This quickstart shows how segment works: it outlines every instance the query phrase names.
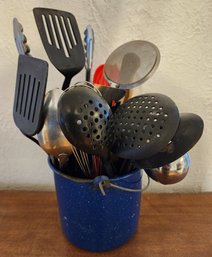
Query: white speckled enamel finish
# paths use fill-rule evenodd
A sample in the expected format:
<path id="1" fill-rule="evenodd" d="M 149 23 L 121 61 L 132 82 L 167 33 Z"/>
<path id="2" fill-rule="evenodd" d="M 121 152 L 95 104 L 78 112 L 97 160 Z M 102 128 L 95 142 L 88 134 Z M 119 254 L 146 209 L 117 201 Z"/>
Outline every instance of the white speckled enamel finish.
<path id="1" fill-rule="evenodd" d="M 0 76 L 1 86 L 0 101 L 1 105 L 0 112 L 0 139 L 1 143 L 0 154 L 0 188 L 53 189 L 53 178 L 46 160 L 46 154 L 28 139 L 23 136 L 15 126 L 12 117 L 12 110 L 16 75 L 17 53 L 13 38 L 12 23 L 13 17 L 17 17 L 24 27 L 31 50 L 31 55 L 48 60 L 37 31 L 32 11 L 32 7 L 48 7 L 72 12 L 76 17 L 82 34 L 87 24 L 91 24 L 95 33 L 95 41 L 94 68 L 105 61 L 108 56 L 116 47 L 130 40 L 139 39 L 150 41 L 158 46 L 161 53 L 161 62 L 157 71 L 151 79 L 147 81 L 143 87 L 134 90 L 135 94 L 151 92 L 163 93 L 171 97 L 177 104 L 180 111 L 197 113 L 204 119 L 205 127 L 203 137 L 190 153 L 191 161 L 191 169 L 186 179 L 176 185 L 164 186 L 152 181 L 149 191 L 168 192 L 189 192 L 212 191 L 212 109 L 212 0 L 195 0 L 191 1 L 181 0 L 177 1 L 171 0 L 129 0 L 71 0 L 59 0 L 31 1 L 22 0 L 12 1 L 0 1 Z M 49 90 L 62 85 L 63 77 L 50 63 L 49 77 L 47 89 Z M 74 77 L 73 82 L 84 79 L 85 71 Z"/>

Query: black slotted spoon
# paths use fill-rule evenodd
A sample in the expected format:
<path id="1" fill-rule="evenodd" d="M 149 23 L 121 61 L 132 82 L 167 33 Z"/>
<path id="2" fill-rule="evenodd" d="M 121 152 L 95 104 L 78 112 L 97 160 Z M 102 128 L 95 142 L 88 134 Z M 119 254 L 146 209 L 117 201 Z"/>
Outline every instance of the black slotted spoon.
<path id="1" fill-rule="evenodd" d="M 37 143 L 37 141 L 32 136 L 40 132 L 43 124 L 42 114 L 42 110 L 44 99 L 46 87 L 47 78 L 48 74 L 48 64 L 46 61 L 28 56 L 24 55 L 19 55 L 16 83 L 13 111 L 13 115 L 14 121 L 16 125 L 21 131 L 24 134 Z"/>
<path id="2" fill-rule="evenodd" d="M 118 107 L 114 114 L 113 114 L 108 127 L 108 148 L 116 155 L 125 159 L 139 160 L 140 159 L 149 157 L 156 153 L 165 147 L 175 134 L 179 123 L 179 112 L 177 106 L 170 98 L 164 95 L 155 93 L 150 93 L 131 98 L 123 104 Z"/>
<path id="3" fill-rule="evenodd" d="M 106 140 L 106 129 L 111 112 L 110 107 L 107 102 L 103 99 L 99 93 L 96 88 L 89 86 L 83 85 L 83 83 L 78 83 L 73 86 L 65 91 L 61 96 L 58 102 L 58 119 L 62 130 L 67 139 L 78 149 L 88 153 L 95 154 L 99 154 L 104 148 Z"/>
<path id="4" fill-rule="evenodd" d="M 65 76 L 65 80 L 61 89 L 64 90 L 69 87 L 72 77 L 78 73 L 83 69 L 85 62 L 84 50 L 77 22 L 73 14 L 63 11 L 46 8 L 34 8 L 33 11 L 38 30 L 44 47 L 49 58 L 53 65 Z"/>

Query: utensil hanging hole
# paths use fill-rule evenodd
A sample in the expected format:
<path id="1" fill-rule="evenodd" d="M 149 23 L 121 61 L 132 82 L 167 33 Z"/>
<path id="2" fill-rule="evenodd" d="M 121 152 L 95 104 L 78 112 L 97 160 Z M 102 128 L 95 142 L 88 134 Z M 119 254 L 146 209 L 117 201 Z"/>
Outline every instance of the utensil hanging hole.
<path id="1" fill-rule="evenodd" d="M 100 103 L 99 102 L 99 107 L 102 108 L 102 104 Z"/>
<path id="2" fill-rule="evenodd" d="M 94 123 L 96 123 L 100 122 L 99 121 L 98 117 L 97 119 L 96 117 L 94 121 L 96 122 Z"/>
<path id="3" fill-rule="evenodd" d="M 147 138 L 146 143 L 150 143 L 150 139 L 148 139 Z"/>
<path id="4" fill-rule="evenodd" d="M 103 117 L 103 115 L 101 114 L 99 114 L 99 118 L 102 119 Z"/>
<path id="5" fill-rule="evenodd" d="M 86 116 L 85 114 L 83 118 L 85 119 L 83 120 L 85 120 L 89 119 L 88 118 L 87 114 Z"/>
<path id="6" fill-rule="evenodd" d="M 88 101 L 90 102 L 88 103 L 93 104 L 93 101 L 91 100 Z"/>
<path id="7" fill-rule="evenodd" d="M 94 114 L 94 112 L 92 111 L 90 111 L 90 115 L 93 116 Z"/>

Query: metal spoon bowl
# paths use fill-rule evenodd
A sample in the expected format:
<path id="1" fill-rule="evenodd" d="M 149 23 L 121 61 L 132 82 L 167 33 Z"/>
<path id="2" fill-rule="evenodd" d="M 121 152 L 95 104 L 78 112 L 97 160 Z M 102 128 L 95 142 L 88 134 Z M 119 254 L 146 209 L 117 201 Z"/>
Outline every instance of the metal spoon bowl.
<path id="1" fill-rule="evenodd" d="M 67 140 L 62 131 L 59 124 L 57 117 L 57 107 L 58 101 L 60 97 L 63 92 L 61 89 L 53 89 L 48 92 L 45 97 L 44 105 L 43 109 L 45 122 L 43 127 L 39 134 L 37 134 L 38 140 L 40 145 L 44 151 L 48 154 L 52 156 L 61 156 L 62 153 L 71 154 L 72 152 L 72 147 L 71 143 Z"/>
<path id="2" fill-rule="evenodd" d="M 149 177 L 158 182 L 165 185 L 178 183 L 180 181 L 184 179 L 188 172 L 190 167 L 190 158 L 188 153 L 187 153 L 175 161 L 171 163 L 158 168 L 149 169 L 145 169 L 145 171 Z"/>

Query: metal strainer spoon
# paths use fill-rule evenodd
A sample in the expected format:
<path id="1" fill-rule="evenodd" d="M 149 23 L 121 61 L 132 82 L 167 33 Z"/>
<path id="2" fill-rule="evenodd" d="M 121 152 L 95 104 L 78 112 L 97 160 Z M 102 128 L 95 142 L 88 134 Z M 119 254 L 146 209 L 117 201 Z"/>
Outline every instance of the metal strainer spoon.
<path id="1" fill-rule="evenodd" d="M 151 77 L 156 70 L 159 64 L 160 60 L 160 53 L 157 47 L 153 44 L 147 41 L 138 40 L 134 40 L 126 43 L 122 45 L 113 51 L 108 58 L 104 66 L 104 73 L 105 77 L 112 87 L 116 87 L 122 89 L 130 89 L 140 85 L 150 77 Z"/>

